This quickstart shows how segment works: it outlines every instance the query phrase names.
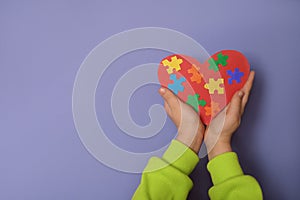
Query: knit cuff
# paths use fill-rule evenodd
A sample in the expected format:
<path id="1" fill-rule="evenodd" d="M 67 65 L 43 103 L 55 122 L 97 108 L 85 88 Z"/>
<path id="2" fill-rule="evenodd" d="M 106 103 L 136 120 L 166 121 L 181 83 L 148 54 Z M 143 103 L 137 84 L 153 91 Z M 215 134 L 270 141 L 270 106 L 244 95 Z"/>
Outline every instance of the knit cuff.
<path id="1" fill-rule="evenodd" d="M 185 145 L 177 140 L 172 140 L 172 141 L 170 145 L 164 154 L 162 158 L 173 166 L 187 175 L 188 175 L 192 172 L 196 165 L 199 161 L 199 159 L 198 155 Z"/>
<path id="2" fill-rule="evenodd" d="M 243 172 L 239 163 L 238 158 L 236 153 L 232 152 L 227 152 L 217 156 L 210 161 L 209 162 L 207 166 L 208 171 L 210 172 L 213 184 L 216 185 L 224 181 L 237 176 L 243 175 Z"/>

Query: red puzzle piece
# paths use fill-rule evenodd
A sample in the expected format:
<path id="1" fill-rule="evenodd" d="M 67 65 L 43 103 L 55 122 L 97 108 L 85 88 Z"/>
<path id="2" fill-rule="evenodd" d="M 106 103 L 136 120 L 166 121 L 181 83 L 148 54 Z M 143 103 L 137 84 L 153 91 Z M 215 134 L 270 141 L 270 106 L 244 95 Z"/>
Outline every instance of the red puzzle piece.
<path id="1" fill-rule="evenodd" d="M 203 123 L 208 125 L 213 117 L 215 117 L 230 101 L 235 92 L 241 89 L 247 80 L 250 72 L 250 66 L 245 56 L 240 52 L 233 50 L 223 50 L 213 55 L 213 56 L 203 63 L 199 63 L 196 59 L 185 55 L 171 55 L 163 59 L 160 64 L 158 70 L 158 77 L 160 82 L 163 87 L 171 88 L 181 100 L 191 105 L 198 112 Z M 176 80 L 174 80 L 174 75 L 170 78 L 172 74 L 176 74 Z M 179 79 L 183 77 L 186 79 Z"/>

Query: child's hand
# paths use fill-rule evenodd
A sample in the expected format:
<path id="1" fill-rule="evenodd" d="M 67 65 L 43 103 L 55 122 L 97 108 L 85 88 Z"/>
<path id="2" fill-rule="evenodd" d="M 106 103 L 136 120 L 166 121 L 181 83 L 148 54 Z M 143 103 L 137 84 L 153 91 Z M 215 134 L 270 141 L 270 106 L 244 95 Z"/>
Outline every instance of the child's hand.
<path id="1" fill-rule="evenodd" d="M 241 90 L 236 92 L 231 101 L 226 108 L 213 119 L 210 124 L 205 133 L 205 138 L 204 138 L 208 154 L 209 160 L 218 155 L 223 153 L 232 151 L 231 146 L 231 138 L 233 134 L 239 126 L 241 121 L 241 118 L 248 100 L 249 95 L 251 90 L 255 74 L 254 71 L 251 71 L 248 79 L 244 86 Z"/>
<path id="2" fill-rule="evenodd" d="M 194 111 L 192 107 L 188 105 L 183 102 L 167 88 L 160 88 L 159 93 L 163 97 L 164 101 L 164 106 L 167 113 L 176 126 L 178 130 L 178 134 L 176 138 L 179 141 L 191 148 L 194 152 L 198 154 L 201 145 L 203 140 L 205 128 L 200 119 L 198 114 Z"/>

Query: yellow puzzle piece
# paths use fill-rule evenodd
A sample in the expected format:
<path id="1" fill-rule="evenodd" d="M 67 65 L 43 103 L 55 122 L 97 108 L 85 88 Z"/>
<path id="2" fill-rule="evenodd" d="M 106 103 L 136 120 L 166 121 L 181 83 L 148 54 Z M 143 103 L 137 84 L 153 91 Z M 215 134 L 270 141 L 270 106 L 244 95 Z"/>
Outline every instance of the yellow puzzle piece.
<path id="1" fill-rule="evenodd" d="M 163 65 L 168 67 L 167 71 L 169 75 L 170 74 L 173 73 L 174 68 L 177 72 L 178 71 L 181 69 L 180 65 L 183 61 L 182 59 L 178 59 L 177 56 L 173 56 L 172 58 L 171 56 L 171 61 L 170 61 L 166 59 L 162 61 L 162 63 Z"/>
<path id="2" fill-rule="evenodd" d="M 206 83 L 204 86 L 205 88 L 209 90 L 209 94 L 214 94 L 214 93 L 216 90 L 218 94 L 224 94 L 224 88 L 220 87 L 220 84 L 224 84 L 224 79 L 222 78 L 220 78 L 216 80 L 212 79 L 214 78 L 209 78 L 209 83 Z"/>

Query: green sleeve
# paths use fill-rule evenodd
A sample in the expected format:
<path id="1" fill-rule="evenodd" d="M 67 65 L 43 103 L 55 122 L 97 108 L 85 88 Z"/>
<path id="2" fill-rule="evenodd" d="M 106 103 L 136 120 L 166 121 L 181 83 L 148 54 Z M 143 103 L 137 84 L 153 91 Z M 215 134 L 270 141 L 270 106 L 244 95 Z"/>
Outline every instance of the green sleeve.
<path id="1" fill-rule="evenodd" d="M 196 154 L 190 149 L 183 144 L 176 140 L 172 140 L 171 144 L 162 157 L 163 158 L 152 157 L 149 161 L 142 175 L 141 182 L 136 191 L 132 199 L 135 200 L 147 200 L 151 199 L 158 200 L 179 200 L 186 199 L 188 194 L 191 189 L 193 185 L 191 180 L 188 175 L 190 174 L 196 165 L 199 161 L 198 155 Z"/>
<path id="2" fill-rule="evenodd" d="M 214 186 L 209 189 L 209 195 L 211 200 L 234 200 L 238 199 L 249 200 L 259 200 L 263 199 L 262 192 L 260 186 L 256 180 L 256 179 L 248 175 L 244 175 L 239 163 L 238 158 L 236 153 L 232 152 L 228 152 L 218 156 L 214 158 L 208 163 L 207 168 L 211 175 L 212 181 Z"/>

